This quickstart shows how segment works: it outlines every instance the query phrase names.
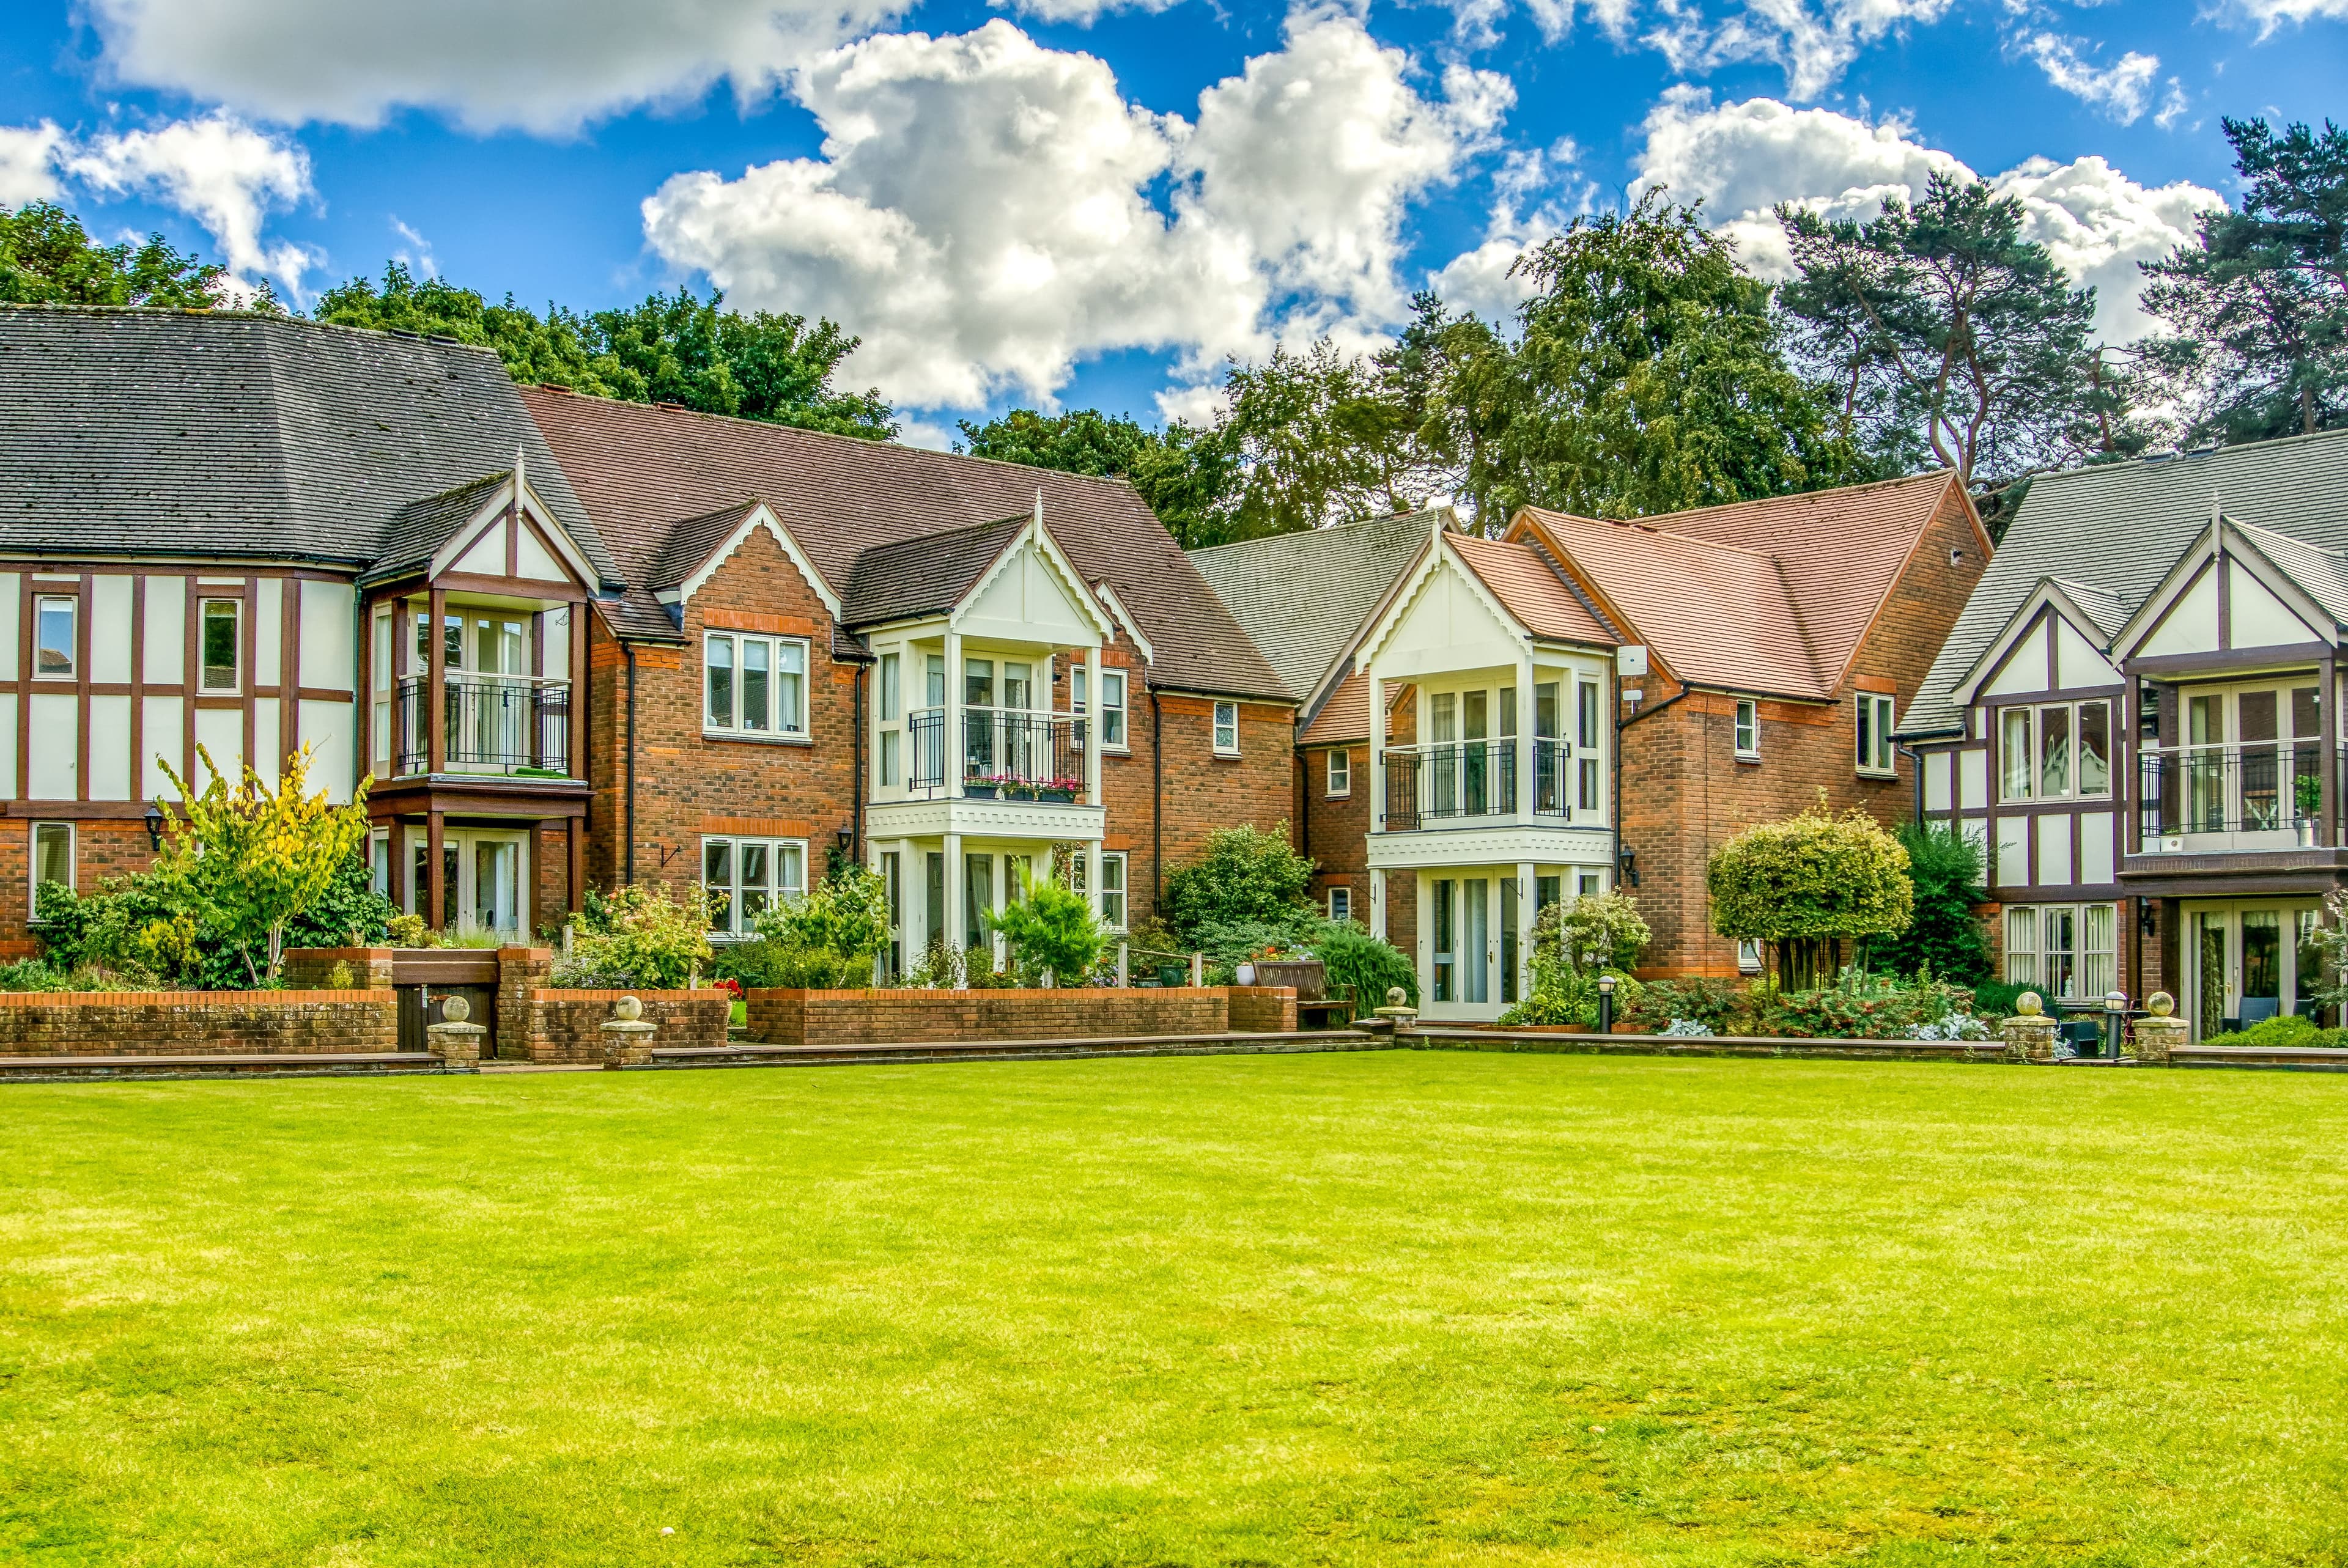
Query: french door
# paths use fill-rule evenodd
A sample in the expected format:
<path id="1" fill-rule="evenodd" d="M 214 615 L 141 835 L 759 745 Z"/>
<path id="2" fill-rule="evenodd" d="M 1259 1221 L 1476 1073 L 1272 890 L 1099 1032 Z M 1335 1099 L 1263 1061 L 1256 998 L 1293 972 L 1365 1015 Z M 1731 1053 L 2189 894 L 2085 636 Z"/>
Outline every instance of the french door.
<path id="1" fill-rule="evenodd" d="M 2321 911 L 2313 902 L 2244 901 L 2188 901 L 2186 905 L 2185 988 L 2196 1039 L 2206 1040 L 2224 1032 L 2252 1026 L 2278 1015 L 2313 1010 L 2310 994 L 2319 985 L 2319 958 L 2311 943 Z"/>
<path id="2" fill-rule="evenodd" d="M 441 926 L 448 929 L 475 929 L 518 937 L 522 935 L 527 913 L 529 834 L 509 830 L 450 828 L 442 834 Z M 428 866 L 428 839 L 424 828 L 407 828 L 409 868 L 404 907 L 410 914 L 425 913 L 423 890 Z"/>

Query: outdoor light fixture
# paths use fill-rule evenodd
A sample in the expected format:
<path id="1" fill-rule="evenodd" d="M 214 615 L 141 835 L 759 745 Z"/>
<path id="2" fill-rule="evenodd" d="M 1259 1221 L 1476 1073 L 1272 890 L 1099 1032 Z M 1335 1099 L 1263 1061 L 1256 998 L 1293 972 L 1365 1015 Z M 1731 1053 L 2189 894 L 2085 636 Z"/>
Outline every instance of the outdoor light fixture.
<path id="1" fill-rule="evenodd" d="M 2139 900 L 2138 912 L 2139 930 L 2147 937 L 2157 935 L 2157 907 L 2150 899 Z"/>
<path id="2" fill-rule="evenodd" d="M 1613 1024 L 1613 999 L 1619 978 L 1611 973 L 1601 973 L 1596 982 L 1599 993 L 1598 1030 L 1601 1034 L 1611 1034 Z"/>
<path id="3" fill-rule="evenodd" d="M 854 840 L 854 834 L 852 826 L 842 826 L 836 830 L 836 839 L 840 855 L 844 860 L 850 852 Z"/>
<path id="4" fill-rule="evenodd" d="M 2121 1056 L 2122 1032 L 2127 1003 L 2127 994 L 2116 989 L 2104 996 L 2103 1004 L 2106 1014 L 2106 1050 L 2107 1061 L 2116 1065 Z"/>
<path id="5" fill-rule="evenodd" d="M 1630 886 L 1636 889 L 1640 885 L 1640 877 L 1636 866 L 1636 852 L 1626 845 L 1618 847 L 1618 880 L 1627 881 Z"/>
<path id="6" fill-rule="evenodd" d="M 157 803 L 149 802 L 143 819 L 150 842 L 150 849 L 160 853 L 160 835 L 165 820 L 164 815 Z"/>

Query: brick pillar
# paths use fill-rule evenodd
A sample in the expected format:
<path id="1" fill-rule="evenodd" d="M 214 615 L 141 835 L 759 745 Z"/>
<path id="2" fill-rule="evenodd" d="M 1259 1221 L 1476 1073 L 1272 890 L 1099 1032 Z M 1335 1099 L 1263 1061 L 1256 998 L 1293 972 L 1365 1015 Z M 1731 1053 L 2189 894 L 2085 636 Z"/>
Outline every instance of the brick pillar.
<path id="1" fill-rule="evenodd" d="M 497 1053 L 504 1060 L 537 1060 L 545 1042 L 535 1037 L 531 992 L 549 985 L 553 958 L 552 949 L 525 946 L 508 946 L 499 948 L 499 980 L 497 1001 Z"/>

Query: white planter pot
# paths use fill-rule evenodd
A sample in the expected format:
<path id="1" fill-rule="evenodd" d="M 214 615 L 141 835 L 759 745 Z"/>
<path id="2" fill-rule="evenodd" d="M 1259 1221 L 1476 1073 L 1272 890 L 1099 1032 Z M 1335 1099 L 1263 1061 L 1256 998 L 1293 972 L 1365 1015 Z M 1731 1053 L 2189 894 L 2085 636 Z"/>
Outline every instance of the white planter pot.
<path id="1" fill-rule="evenodd" d="M 1255 968 L 1252 963 L 1242 962 L 1235 967 L 1235 984 L 1245 987 L 1255 985 Z"/>

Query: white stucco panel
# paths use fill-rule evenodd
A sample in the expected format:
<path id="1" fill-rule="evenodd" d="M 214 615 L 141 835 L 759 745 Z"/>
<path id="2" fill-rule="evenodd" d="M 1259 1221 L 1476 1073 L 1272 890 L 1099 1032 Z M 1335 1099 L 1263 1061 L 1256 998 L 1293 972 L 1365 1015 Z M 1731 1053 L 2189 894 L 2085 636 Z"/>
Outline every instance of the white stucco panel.
<path id="1" fill-rule="evenodd" d="M 2236 648 L 2284 646 L 2318 641 L 2317 633 L 2287 607 L 2240 559 L 2230 559 L 2230 643 Z"/>
<path id="2" fill-rule="evenodd" d="M 40 800 L 70 800 L 78 798 L 77 761 L 79 743 L 77 695 L 37 694 L 30 697 L 28 772 L 28 797 Z"/>
<path id="3" fill-rule="evenodd" d="M 2065 619 L 2055 620 L 2057 676 L 2054 684 L 2059 689 L 2073 690 L 2121 684 L 2121 676 L 2113 665 Z"/>
<path id="4" fill-rule="evenodd" d="M 456 562 L 453 569 L 499 578 L 506 577 L 507 522 L 501 518 L 484 531 Z"/>
<path id="5" fill-rule="evenodd" d="M 184 682 L 185 650 L 186 579 L 180 577 L 148 577 L 144 582 L 144 682 L 150 685 L 179 686 Z"/>
<path id="6" fill-rule="evenodd" d="M 331 801 L 340 804 L 350 800 L 355 780 L 355 743 L 357 725 L 352 703 L 304 700 L 299 705 L 299 731 L 304 745 L 311 750 L 308 781 L 313 793 L 324 789 Z"/>
<path id="7" fill-rule="evenodd" d="M 92 609 L 90 632 L 90 679 L 100 683 L 128 683 L 131 679 L 132 600 L 136 579 L 127 575 L 100 575 L 92 579 Z"/>
<path id="8" fill-rule="evenodd" d="M 283 662 L 283 579 L 260 578 L 253 584 L 252 613 L 255 646 L 253 683 L 262 687 L 279 683 Z"/>
<path id="9" fill-rule="evenodd" d="M 2085 813 L 2079 816 L 2078 881 L 2084 885 L 2104 885 L 2114 881 L 2116 817 L 2113 813 Z"/>
<path id="10" fill-rule="evenodd" d="M 2148 655 L 2207 652 L 2219 649 L 2216 577 L 2205 569 L 2185 593 L 2170 605 L 2148 637 L 2141 644 L 2140 652 Z"/>
<path id="11" fill-rule="evenodd" d="M 2027 817 L 2005 816 L 1998 819 L 1996 824 L 1998 839 L 1995 859 L 1995 882 L 2002 886 L 2026 886 L 2030 882 L 2028 860 Z"/>
<path id="12" fill-rule="evenodd" d="M 1961 809 L 1982 809 L 1988 804 L 1987 776 L 1988 753 L 1985 749 L 1970 749 L 1958 753 L 1959 804 Z"/>
<path id="13" fill-rule="evenodd" d="M 129 695 L 93 694 L 90 699 L 90 719 L 88 799 L 119 801 L 133 798 L 134 772 L 130 749 L 130 722 L 132 700 Z"/>
<path id="14" fill-rule="evenodd" d="M 18 645 L 20 631 L 20 576 L 15 573 L 0 573 L 0 681 L 13 681 L 18 678 Z M 8 778 L 13 787 L 13 770 Z"/>
<path id="15" fill-rule="evenodd" d="M 517 538 L 517 574 L 520 577 L 538 580 L 566 581 L 570 576 L 531 529 L 524 527 Z"/>
<path id="16" fill-rule="evenodd" d="M 263 698 L 254 701 L 254 755 L 252 764 L 264 788 L 274 790 L 279 782 L 283 750 L 280 743 L 280 703 L 278 700 Z"/>
<path id="17" fill-rule="evenodd" d="M 234 710 L 199 709 L 195 720 L 195 737 L 199 749 L 207 753 L 219 775 L 232 785 L 242 778 L 243 725 L 242 713 Z M 193 774 L 183 774 L 191 788 L 200 792 L 209 785 L 211 776 L 198 762 Z"/>
<path id="18" fill-rule="evenodd" d="M 1929 811 L 1947 811 L 1952 807 L 1952 754 L 1945 751 L 1936 751 L 1923 754 L 1923 784 L 1925 809 Z"/>
<path id="19" fill-rule="evenodd" d="M 180 696 L 149 696 L 145 699 L 141 750 L 144 754 L 138 760 L 143 776 L 139 799 L 180 798 L 164 770 L 164 763 L 186 779 L 190 759 L 184 757 L 184 702 Z"/>
<path id="20" fill-rule="evenodd" d="M 300 667 L 298 684 L 321 690 L 353 691 L 355 679 L 355 589 L 347 583 L 305 580 L 300 584 Z"/>
<path id="21" fill-rule="evenodd" d="M 1031 538 L 1022 542 L 1013 559 L 999 563 L 975 596 L 956 614 L 956 625 L 964 636 L 994 637 L 1071 646 L 1094 646 L 1099 640 L 1093 618 L 1073 596 L 1069 586 Z"/>
<path id="22" fill-rule="evenodd" d="M 0 799 L 15 799 L 17 792 L 17 752 L 16 694 L 0 692 Z"/>
<path id="23" fill-rule="evenodd" d="M 2072 820 L 2069 813 L 2052 813 L 2035 816 L 2037 845 L 2036 881 L 2043 886 L 2066 886 L 2072 884 Z"/>
<path id="24" fill-rule="evenodd" d="M 2047 653 L 2046 637 L 2043 625 L 2034 624 L 2016 642 L 1982 692 L 1991 696 L 2042 692 L 2053 689 Z"/>

